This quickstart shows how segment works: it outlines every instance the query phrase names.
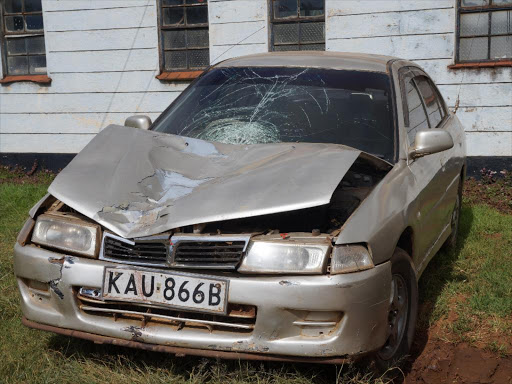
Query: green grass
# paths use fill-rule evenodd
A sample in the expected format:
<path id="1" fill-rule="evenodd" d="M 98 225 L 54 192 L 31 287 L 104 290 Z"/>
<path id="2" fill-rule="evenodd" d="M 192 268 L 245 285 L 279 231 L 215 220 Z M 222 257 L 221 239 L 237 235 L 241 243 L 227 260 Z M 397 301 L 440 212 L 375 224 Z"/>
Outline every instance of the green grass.
<path id="1" fill-rule="evenodd" d="M 454 252 L 440 252 L 430 263 L 420 281 L 420 301 L 432 310 L 420 312 L 419 325 L 424 327 L 434 324 L 437 320 L 449 318 L 453 320 L 446 324 L 446 338 L 455 341 L 485 342 L 484 338 L 492 335 L 510 340 L 512 336 L 512 327 L 509 320 L 512 315 L 512 215 L 502 214 L 488 205 L 468 205 L 466 200 L 461 213 L 460 232 L 457 248 Z"/>
<path id="2" fill-rule="evenodd" d="M 115 383 L 122 382 L 145 383 L 256 383 L 260 384 L 345 383 L 384 383 L 386 379 L 374 377 L 363 367 L 355 365 L 343 367 L 297 364 L 220 361 L 189 357 L 178 358 L 170 355 L 95 344 L 88 342 L 29 329 L 21 325 L 21 314 L 17 289 L 12 270 L 12 249 L 18 232 L 25 220 L 29 209 L 45 192 L 51 177 L 34 183 L 9 182 L 6 175 L 1 175 L 4 181 L 0 186 L 0 318 L 1 322 L 0 343 L 0 382 L 13 383 Z M 469 206 L 465 204 L 462 212 L 460 241 L 456 252 L 438 254 L 426 270 L 420 282 L 421 302 L 424 309 L 420 315 L 420 326 L 426 327 L 439 320 L 446 319 L 453 310 L 457 316 L 453 324 L 445 329 L 448 338 L 461 340 L 478 325 L 484 324 L 493 332 L 504 339 L 512 334 L 509 318 L 512 314 L 512 216 L 499 214 L 495 209 L 482 205 Z M 487 340 L 485 348 L 505 355 L 508 347 L 499 340 L 495 342 Z"/>

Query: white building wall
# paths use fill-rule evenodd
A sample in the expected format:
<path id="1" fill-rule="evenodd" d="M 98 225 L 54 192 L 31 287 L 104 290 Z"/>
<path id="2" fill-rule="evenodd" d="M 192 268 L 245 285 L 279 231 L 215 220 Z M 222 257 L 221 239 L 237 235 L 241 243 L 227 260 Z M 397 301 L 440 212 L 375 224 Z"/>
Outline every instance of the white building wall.
<path id="1" fill-rule="evenodd" d="M 448 65 L 454 64 L 455 48 L 456 0 L 326 0 L 326 50 L 331 51 L 347 51 L 382 54 L 400 57 L 415 61 L 425 69 L 437 84 L 450 107 L 454 108 L 459 97 L 459 107 L 457 114 L 466 129 L 468 146 L 468 156 L 512 156 L 512 68 L 448 69 Z"/>
<path id="2" fill-rule="evenodd" d="M 134 114 L 146 114 L 154 119 L 185 88 L 187 84 L 162 83 L 154 77 L 159 74 L 157 19 L 156 0 L 42 0 L 46 42 L 48 75 L 53 80 L 50 86 L 44 86 L 27 82 L 0 86 L 0 152 L 73 153 L 80 151 L 100 129 L 110 124 L 122 124 L 127 117 Z"/>
<path id="3" fill-rule="evenodd" d="M 0 86 L 0 152 L 75 153 L 81 150 L 100 129 L 112 123 L 122 124 L 125 118 L 133 114 L 147 114 L 153 119 L 185 88 L 186 84 L 161 82 L 154 77 L 159 74 L 157 15 L 156 0 L 43 0 L 48 73 L 52 80 L 50 87 L 26 82 Z M 326 49 L 330 51 L 350 51 L 387 54 L 414 60 L 424 67 L 439 86 L 449 105 L 453 107 L 460 93 L 458 115 L 467 129 L 469 156 L 512 156 L 512 68 L 495 68 L 451 70 L 446 67 L 453 63 L 455 42 L 455 0 L 326 0 Z M 232 57 L 269 50 L 268 0 L 209 0 L 210 58 L 213 63 Z"/>

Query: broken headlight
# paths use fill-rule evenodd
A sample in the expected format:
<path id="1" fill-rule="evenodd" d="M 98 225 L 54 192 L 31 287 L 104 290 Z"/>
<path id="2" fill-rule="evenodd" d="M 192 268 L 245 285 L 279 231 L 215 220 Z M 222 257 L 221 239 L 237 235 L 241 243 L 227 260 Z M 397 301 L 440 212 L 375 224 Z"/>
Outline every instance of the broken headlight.
<path id="1" fill-rule="evenodd" d="M 41 245 L 90 257 L 96 257 L 99 243 L 99 226 L 77 220 L 61 218 L 49 215 L 40 215 L 36 221 L 32 236 L 32 242 Z"/>
<path id="2" fill-rule="evenodd" d="M 238 271 L 243 273 L 298 274 L 319 274 L 323 273 L 327 257 L 331 247 L 329 244 L 287 243 L 267 241 L 255 241 L 250 244 L 247 254 L 244 258 Z"/>
<path id="3" fill-rule="evenodd" d="M 330 269 L 330 274 L 336 274 L 356 272 L 372 268 L 374 267 L 373 261 L 367 248 L 362 245 L 342 245 L 338 246 L 335 246 L 332 255 Z"/>

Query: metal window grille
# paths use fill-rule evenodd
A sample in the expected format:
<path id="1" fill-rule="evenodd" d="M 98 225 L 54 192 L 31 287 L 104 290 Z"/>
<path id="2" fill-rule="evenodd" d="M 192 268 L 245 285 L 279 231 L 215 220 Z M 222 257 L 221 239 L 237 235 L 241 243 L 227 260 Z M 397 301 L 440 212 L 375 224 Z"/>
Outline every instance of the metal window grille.
<path id="1" fill-rule="evenodd" d="M 160 35 L 161 69 L 164 71 L 175 71 L 198 70 L 206 68 L 210 63 L 209 51 L 208 0 L 159 0 L 159 23 Z"/>
<path id="2" fill-rule="evenodd" d="M 5 75 L 34 75 L 47 74 L 46 62 L 43 18 L 41 0 L 3 0 L 0 7 L 1 13 L 1 27 L 2 61 Z"/>
<path id="3" fill-rule="evenodd" d="M 459 63 L 470 62 L 494 62 L 502 60 L 509 61 L 512 57 L 512 0 L 458 0 L 457 35 L 457 47 L 456 60 Z"/>
<path id="4" fill-rule="evenodd" d="M 325 0 L 271 0 L 271 25 L 272 29 L 271 38 L 271 47 L 273 51 L 325 51 Z"/>

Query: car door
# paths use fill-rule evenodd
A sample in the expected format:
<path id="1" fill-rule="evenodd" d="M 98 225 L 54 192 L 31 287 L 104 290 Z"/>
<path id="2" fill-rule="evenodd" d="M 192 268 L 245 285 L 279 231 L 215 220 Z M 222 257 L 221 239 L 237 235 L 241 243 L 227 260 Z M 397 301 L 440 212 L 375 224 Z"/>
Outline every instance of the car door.
<path id="1" fill-rule="evenodd" d="M 446 151 L 409 161 L 409 168 L 413 175 L 416 188 L 419 192 L 417 197 L 418 201 L 417 223 L 420 233 L 415 237 L 417 253 L 415 260 L 417 264 L 417 269 L 421 270 L 428 259 L 436 252 L 446 230 L 446 222 L 442 203 L 445 197 L 447 178 L 445 172 L 445 165 L 448 155 Z M 404 118 L 409 148 L 413 146 L 417 132 L 430 129 L 440 129 L 444 126 L 447 115 L 444 106 L 439 105 L 439 100 L 426 75 L 415 68 L 410 68 L 401 71 L 401 88 L 403 93 L 402 97 L 404 101 Z"/>

